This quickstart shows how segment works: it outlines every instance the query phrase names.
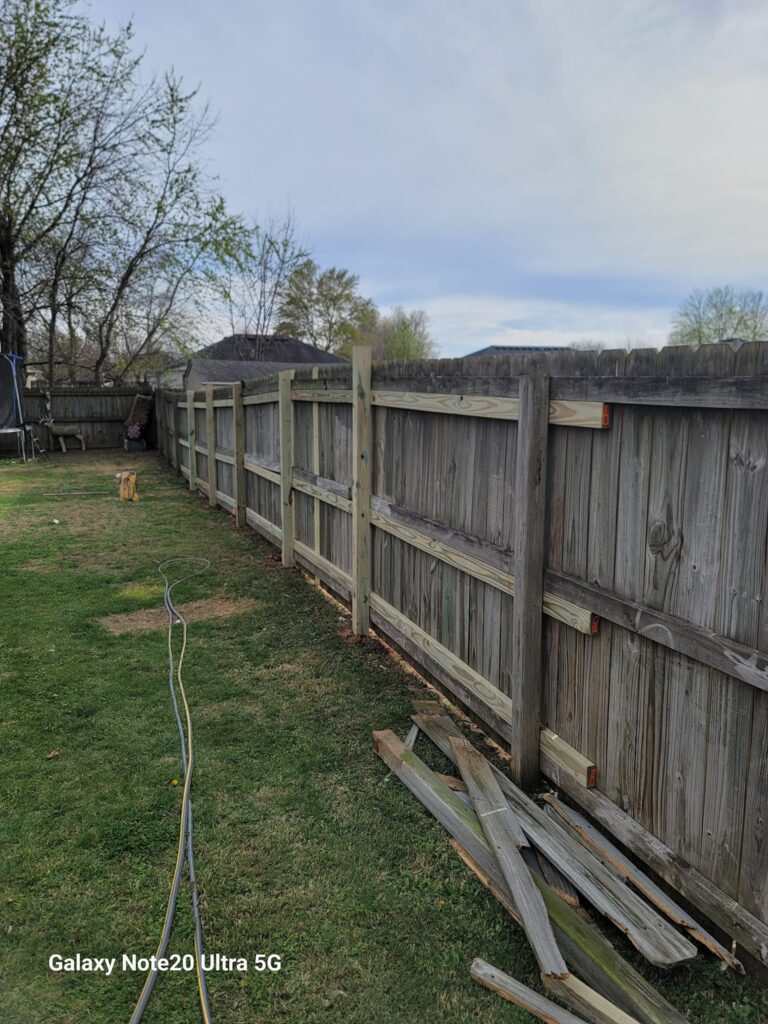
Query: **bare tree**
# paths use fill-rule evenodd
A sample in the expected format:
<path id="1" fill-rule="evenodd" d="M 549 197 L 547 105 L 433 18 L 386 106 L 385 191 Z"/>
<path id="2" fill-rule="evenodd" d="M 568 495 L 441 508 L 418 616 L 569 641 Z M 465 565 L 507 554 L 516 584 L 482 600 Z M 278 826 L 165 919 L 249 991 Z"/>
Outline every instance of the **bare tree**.
<path id="1" fill-rule="evenodd" d="M 214 275 L 211 282 L 214 291 L 225 303 L 232 333 L 263 335 L 273 333 L 277 317 L 278 306 L 289 278 L 308 256 L 308 252 L 297 241 L 294 214 L 290 211 L 281 219 L 271 217 L 263 224 L 253 219 L 246 236 L 245 244 L 230 257 L 225 259 L 221 272 Z"/>
<path id="2" fill-rule="evenodd" d="M 708 290 L 694 290 L 683 302 L 673 318 L 673 328 L 669 337 L 670 344 L 687 345 L 711 344 L 731 338 L 740 338 L 751 342 L 768 338 L 768 302 L 762 291 L 746 290 L 738 292 L 729 285 Z"/>
<path id="3" fill-rule="evenodd" d="M 125 371 L 177 333 L 182 310 L 195 307 L 205 275 L 227 254 L 236 255 L 247 239 L 241 220 L 230 215 L 201 166 L 199 150 L 213 124 L 207 109 L 197 110 L 195 92 L 184 93 L 180 80 L 170 75 L 142 86 L 137 75 L 141 59 L 130 54 L 130 27 L 113 37 L 72 11 L 71 0 L 0 0 L 0 299 L 2 303 L 1 349 L 26 355 L 28 335 L 37 358 L 46 360 L 51 380 L 63 348 L 70 369 L 89 359 L 95 380 L 101 380 L 107 366 Z"/>

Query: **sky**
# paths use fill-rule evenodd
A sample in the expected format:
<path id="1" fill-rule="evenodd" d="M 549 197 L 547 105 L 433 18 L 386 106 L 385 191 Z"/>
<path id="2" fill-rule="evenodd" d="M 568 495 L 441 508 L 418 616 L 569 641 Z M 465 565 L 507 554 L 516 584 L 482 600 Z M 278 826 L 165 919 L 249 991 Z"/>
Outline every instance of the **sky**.
<path id="1" fill-rule="evenodd" d="M 263 218 L 293 209 L 301 238 L 322 266 L 342 266 L 359 275 L 361 292 L 383 307 L 424 308 L 442 356 L 461 356 L 490 344 L 550 345 L 590 338 L 617 347 L 663 345 L 674 311 L 692 288 L 722 285 L 764 288 L 768 253 L 768 3 L 753 0 L 386 0 L 91 0 L 90 16 L 113 27 L 131 19 L 147 70 L 175 68 L 219 116 L 204 157 L 231 209 Z"/>

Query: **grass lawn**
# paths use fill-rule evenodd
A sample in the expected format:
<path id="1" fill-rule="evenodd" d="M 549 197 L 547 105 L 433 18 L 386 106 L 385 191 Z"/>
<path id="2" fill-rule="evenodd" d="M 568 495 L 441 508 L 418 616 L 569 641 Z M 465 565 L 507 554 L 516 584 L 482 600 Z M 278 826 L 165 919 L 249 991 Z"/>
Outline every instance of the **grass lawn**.
<path id="1" fill-rule="evenodd" d="M 117 495 L 113 472 L 132 463 L 118 453 L 74 453 L 45 464 L 0 463 L 0 687 L 0 1023 L 14 1024 L 114 1024 L 128 1019 L 143 982 L 141 974 L 57 974 L 48 969 L 48 956 L 151 954 L 157 944 L 176 848 L 180 793 L 178 740 L 166 685 L 166 636 L 162 628 L 112 635 L 98 617 L 162 607 L 162 587 L 154 561 L 185 554 L 210 557 L 212 569 L 176 590 L 177 602 L 226 597 L 253 602 L 235 616 L 192 623 L 185 673 L 193 716 L 197 762 L 193 790 L 197 863 L 207 950 L 229 956 L 282 955 L 280 973 L 209 974 L 209 990 L 216 1024 L 493 1022 L 531 1019 L 469 980 L 469 963 L 478 955 L 537 988 L 537 970 L 522 933 L 458 860 L 442 830 L 372 752 L 371 729 L 392 728 L 405 735 L 412 696 L 425 696 L 418 679 L 400 669 L 374 641 L 354 646 L 344 640 L 346 617 L 295 572 L 274 565 L 274 549 L 187 491 L 154 455 L 135 458 L 141 501 L 133 505 L 100 495 L 44 496 L 65 486 Z M 768 1019 L 768 1000 L 755 982 L 725 973 L 704 953 L 694 965 L 666 976 L 647 970 L 667 997 L 696 1022 L 753 1022 Z M 144 1019 L 149 1024 L 187 1024 L 199 1020 L 193 974 L 161 975 Z M 183 884 L 170 951 L 192 951 L 188 890 Z M 423 739 L 416 750 L 435 767 L 446 767 Z"/>

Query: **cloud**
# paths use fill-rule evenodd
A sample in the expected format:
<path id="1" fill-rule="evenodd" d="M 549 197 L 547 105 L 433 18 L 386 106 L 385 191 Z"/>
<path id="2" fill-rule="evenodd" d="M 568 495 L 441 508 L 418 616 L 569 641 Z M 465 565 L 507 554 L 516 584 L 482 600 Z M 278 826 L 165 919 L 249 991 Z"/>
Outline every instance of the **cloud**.
<path id="1" fill-rule="evenodd" d="M 174 64 L 202 89 L 222 115 L 209 155 L 232 206 L 247 211 L 292 206 L 312 248 L 323 262 L 351 267 L 364 280 L 387 282 L 377 301 L 413 303 L 413 295 L 462 317 L 453 295 L 484 304 L 489 332 L 507 331 L 493 306 L 525 300 L 538 316 L 560 307 L 573 320 L 541 331 L 577 330 L 600 310 L 619 308 L 620 334 L 632 336 L 695 287 L 721 283 L 760 287 L 768 258 L 768 133 L 764 128 L 768 99 L 768 6 L 760 0 L 526 0 L 389 0 L 282 1 L 279 5 L 230 0 L 224 12 L 198 0 L 150 4 L 149 0 L 93 0 L 93 15 L 124 16 L 135 8 L 138 39 L 158 67 Z M 444 321 L 446 336 L 458 337 L 458 323 Z"/>
<path id="2" fill-rule="evenodd" d="M 576 341 L 588 339 L 602 343 L 608 347 L 659 347 L 665 343 L 669 321 L 669 310 L 663 308 L 638 311 L 612 307 L 586 306 L 544 300 L 502 299 L 494 296 L 454 295 L 438 297 L 428 297 L 414 303 L 415 307 L 425 309 L 430 319 L 430 328 L 443 356 L 463 356 L 489 344 L 550 346 L 567 346 Z"/>

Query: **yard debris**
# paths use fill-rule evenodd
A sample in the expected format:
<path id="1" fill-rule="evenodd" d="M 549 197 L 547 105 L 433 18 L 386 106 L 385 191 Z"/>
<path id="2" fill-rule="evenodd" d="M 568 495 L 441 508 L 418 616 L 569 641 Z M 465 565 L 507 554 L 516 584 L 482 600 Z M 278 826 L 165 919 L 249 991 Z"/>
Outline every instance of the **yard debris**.
<path id="1" fill-rule="evenodd" d="M 46 755 L 46 760 L 50 760 L 59 756 L 61 752 L 60 748 L 56 748 Z"/>
<path id="2" fill-rule="evenodd" d="M 452 791 L 445 777 L 431 770 L 390 731 L 373 732 L 374 748 L 392 771 L 450 833 L 453 845 L 463 860 L 527 933 L 541 966 L 543 985 L 591 1024 L 603 1024 L 607 1021 L 640 1024 L 684 1024 L 684 1019 L 645 978 L 630 966 L 587 917 L 585 910 L 577 909 L 546 880 L 542 865 L 546 859 L 584 894 L 586 899 L 616 924 L 654 962 L 670 965 L 694 957 L 697 949 L 626 884 L 626 880 L 525 795 L 472 746 L 444 711 L 412 715 L 413 721 L 460 770 L 470 795 Z M 570 1023 L 581 1019 L 526 989 L 490 965 L 475 960 L 473 977 L 510 998 L 497 983 L 539 1007 L 554 1007 L 556 1012 L 539 1019 Z"/>
<path id="3" fill-rule="evenodd" d="M 469 972 L 473 979 L 547 1024 L 584 1024 L 584 1021 L 558 1006 L 483 960 L 478 958 L 473 961 Z"/>
<path id="4" fill-rule="evenodd" d="M 559 978 L 566 977 L 569 972 L 555 939 L 543 899 L 521 854 L 521 850 L 529 845 L 520 825 L 492 774 L 488 762 L 467 740 L 454 737 L 451 741 L 452 749 L 481 825 L 518 910 L 525 931 L 543 974 Z"/>
<path id="5" fill-rule="evenodd" d="M 623 932 L 636 948 L 655 966 L 668 967 L 694 958 L 697 952 L 696 947 L 643 899 L 610 865 L 604 863 L 583 847 L 581 843 L 552 821 L 550 817 L 495 767 L 490 767 L 506 798 L 520 820 L 525 833 L 538 851 L 549 858 L 574 887 L 598 910 Z M 413 715 L 413 720 L 450 760 L 456 762 L 451 743 L 451 737 L 462 739 L 463 735 L 449 716 Z"/>
<path id="6" fill-rule="evenodd" d="M 683 926 L 692 938 L 697 940 L 722 960 L 724 965 L 744 974 L 744 967 L 735 955 L 735 945 L 730 951 L 716 939 L 670 897 L 579 812 L 565 805 L 555 795 L 547 793 L 541 798 L 546 802 L 548 811 L 565 827 L 570 828 L 588 850 L 592 851 L 604 862 L 609 864 L 652 903 L 673 921 Z"/>

